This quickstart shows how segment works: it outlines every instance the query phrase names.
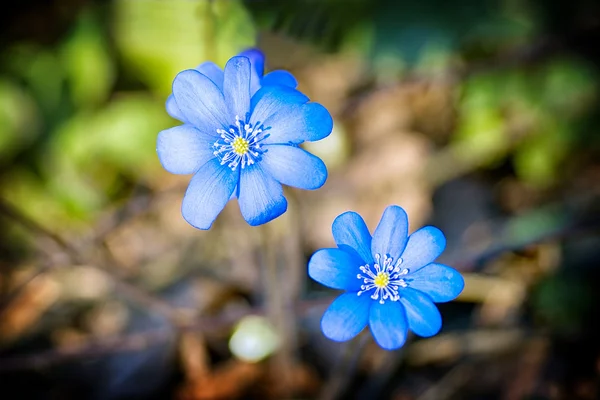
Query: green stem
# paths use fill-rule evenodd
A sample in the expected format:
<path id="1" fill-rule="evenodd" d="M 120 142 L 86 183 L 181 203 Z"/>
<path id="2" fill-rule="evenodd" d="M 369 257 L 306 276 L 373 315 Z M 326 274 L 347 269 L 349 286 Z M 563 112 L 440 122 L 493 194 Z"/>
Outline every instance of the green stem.
<path id="1" fill-rule="evenodd" d="M 291 370 L 293 366 L 293 361 L 288 339 L 286 326 L 285 303 L 282 291 L 282 283 L 285 279 L 284 271 L 280 270 L 278 263 L 279 238 L 274 230 L 273 223 L 270 223 L 263 226 L 264 252 L 264 261 L 263 270 L 265 298 L 267 314 L 279 337 L 281 345 L 279 350 L 273 357 L 271 366 L 278 377 L 280 395 L 284 395 L 287 397 L 291 384 Z"/>
<path id="2" fill-rule="evenodd" d="M 332 370 L 333 372 L 321 391 L 318 400 L 334 400 L 341 397 L 343 389 L 347 387 L 349 382 L 353 379 L 359 364 L 361 358 L 362 352 L 369 340 L 369 333 L 363 331 L 360 335 L 347 343 L 338 358 Z"/>

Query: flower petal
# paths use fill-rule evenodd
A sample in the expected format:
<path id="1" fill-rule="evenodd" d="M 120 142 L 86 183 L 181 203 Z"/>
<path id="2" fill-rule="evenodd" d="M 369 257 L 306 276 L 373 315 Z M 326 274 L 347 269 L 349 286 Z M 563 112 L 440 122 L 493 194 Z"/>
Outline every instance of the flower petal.
<path id="1" fill-rule="evenodd" d="M 265 147 L 266 151 L 263 155 L 261 163 L 265 171 L 282 184 L 303 189 L 312 190 L 320 188 L 325 182 L 327 178 L 327 170 L 325 165 L 322 160 L 302 149 L 297 147 L 285 145 L 270 145 Z"/>
<path id="2" fill-rule="evenodd" d="M 331 132 L 333 128 L 333 121 L 331 116 L 325 107 L 317 103 L 309 103 L 305 104 L 297 104 L 282 108 L 276 113 L 272 115 L 264 121 L 264 127 L 272 127 L 269 131 L 270 136 L 264 140 L 264 144 L 290 143 L 297 144 L 307 141 L 315 141 L 320 140 L 328 136 Z"/>
<path id="3" fill-rule="evenodd" d="M 176 77 L 173 83 L 173 94 L 180 110 L 186 121 L 204 130 L 212 132 L 217 136 L 216 129 L 227 127 L 231 122 L 228 117 L 226 104 L 222 93 L 216 85 L 206 76 L 195 70 L 186 70 L 179 73 Z"/>
<path id="4" fill-rule="evenodd" d="M 395 262 L 402 254 L 406 246 L 408 233 L 408 220 L 406 212 L 399 206 L 393 205 L 386 208 L 378 225 L 374 232 L 371 246 L 372 254 L 378 254 L 382 257 L 385 255 L 391 256 Z"/>
<path id="5" fill-rule="evenodd" d="M 213 62 L 208 61 L 203 63 L 199 65 L 196 69 L 198 71 L 207 77 L 221 90 L 223 89 L 224 73 L 222 69 Z"/>
<path id="6" fill-rule="evenodd" d="M 325 312 L 321 320 L 321 328 L 325 336 L 334 341 L 346 341 L 353 338 L 364 329 L 367 324 L 369 317 L 369 310 L 373 300 L 367 295 L 359 296 L 355 293 L 345 293 L 336 298 Z"/>
<path id="7" fill-rule="evenodd" d="M 416 334 L 423 337 L 429 337 L 438 333 L 442 325 L 442 321 L 440 313 L 436 306 L 429 297 L 420 291 L 409 288 L 405 288 L 400 291 L 400 302 L 404 305 L 406 312 L 409 328 Z"/>
<path id="8" fill-rule="evenodd" d="M 223 92 L 225 101 L 228 107 L 230 118 L 233 121 L 237 115 L 243 121 L 245 121 L 245 116 L 250 110 L 250 60 L 245 57 L 236 56 L 231 58 L 227 63 L 225 67 L 224 74 Z"/>
<path id="9" fill-rule="evenodd" d="M 208 161 L 214 157 L 212 148 L 213 138 L 201 132 L 197 129 L 190 125 L 181 125 L 160 132 L 157 139 L 157 151 L 159 159 L 163 167 L 169 172 L 175 174 L 190 174 L 195 172 Z"/>
<path id="10" fill-rule="evenodd" d="M 409 275 L 406 278 L 411 288 L 418 290 L 428 295 L 435 302 L 446 302 L 454 299 L 461 293 L 464 287 L 464 280 L 461 274 L 453 268 L 440 264 L 432 263 Z"/>
<path id="11" fill-rule="evenodd" d="M 297 90 L 283 86 L 263 86 L 252 96 L 251 103 L 251 107 L 252 113 L 250 121 L 254 125 L 259 122 L 264 123 L 266 119 L 284 109 L 288 110 L 292 106 L 303 104 L 309 101 L 309 98 Z"/>
<path id="12" fill-rule="evenodd" d="M 281 184 L 264 172 L 259 164 L 253 164 L 241 170 L 239 192 L 238 200 L 241 212 L 245 220 L 252 226 L 263 224 L 270 221 L 284 213 L 287 208 L 287 202 L 284 196 Z"/>
<path id="13" fill-rule="evenodd" d="M 296 79 L 290 72 L 283 70 L 274 70 L 265 75 L 262 80 L 261 83 L 262 86 L 269 85 L 281 85 L 293 88 L 297 87 L 298 83 Z"/>
<path id="14" fill-rule="evenodd" d="M 373 264 L 373 258 L 371 252 L 371 235 L 362 217 L 357 213 L 349 211 L 338 216 L 334 221 L 332 225 L 332 230 L 333 236 L 338 247 L 346 250 L 349 248 L 357 252 L 364 263 Z"/>
<path id="15" fill-rule="evenodd" d="M 382 304 L 374 301 L 370 309 L 369 322 L 370 329 L 378 345 L 383 348 L 389 350 L 397 349 L 403 346 L 407 338 L 408 328 L 408 324 L 404 307 L 399 302 L 391 301 L 387 301 Z"/>
<path id="16" fill-rule="evenodd" d="M 233 171 L 226 166 L 221 165 L 217 158 L 213 158 L 201 167 L 193 177 L 184 196 L 182 206 L 182 214 L 185 220 L 196 228 L 205 230 L 210 228 L 213 222 L 229 200 L 230 197 L 238 182 L 238 173 Z"/>
<path id="17" fill-rule="evenodd" d="M 253 48 L 244 51 L 237 55 L 246 57 L 250 60 L 251 66 L 251 73 L 250 84 L 251 94 L 255 93 L 260 89 L 261 83 L 261 78 L 263 77 L 264 71 L 265 55 L 258 49 Z"/>
<path id="18" fill-rule="evenodd" d="M 432 226 L 427 226 L 418 230 L 410 235 L 402 256 L 402 267 L 408 269 L 409 273 L 413 273 L 434 261 L 444 251 L 446 244 L 446 240 L 443 233 L 437 228 Z"/>
<path id="19" fill-rule="evenodd" d="M 182 122 L 186 122 L 185 118 L 178 107 L 174 97 L 173 94 L 170 94 L 167 99 L 165 104 L 168 115 Z"/>
<path id="20" fill-rule="evenodd" d="M 353 253 L 349 253 L 339 249 L 321 249 L 313 254 L 308 264 L 308 273 L 311 278 L 324 285 L 334 289 L 341 289 L 349 291 L 359 291 L 363 281 L 356 276 L 360 273 L 361 260 Z"/>
<path id="21" fill-rule="evenodd" d="M 222 91 L 223 86 L 224 74 L 222 69 L 218 67 L 215 63 L 211 62 L 206 62 L 199 65 L 199 66 L 195 69 L 207 77 Z M 187 122 L 184 116 L 177 105 L 173 94 L 170 94 L 166 102 L 166 108 L 167 112 L 171 117 L 183 122 Z"/>

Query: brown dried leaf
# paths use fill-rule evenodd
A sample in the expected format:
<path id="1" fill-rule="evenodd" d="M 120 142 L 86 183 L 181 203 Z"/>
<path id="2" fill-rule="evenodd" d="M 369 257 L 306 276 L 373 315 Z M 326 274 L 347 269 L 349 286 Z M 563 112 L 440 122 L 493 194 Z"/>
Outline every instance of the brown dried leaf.
<path id="1" fill-rule="evenodd" d="M 187 381 L 199 381 L 209 379 L 211 374 L 210 367 L 210 361 L 204 340 L 199 333 L 189 332 L 184 332 L 181 337 L 179 348 L 182 366 Z"/>
<path id="2" fill-rule="evenodd" d="M 256 382 L 263 372 L 263 367 L 259 364 L 252 364 L 234 360 L 223 364 L 215 370 L 212 374 L 201 379 L 190 381 L 179 391 L 177 398 L 181 400 L 227 399 L 233 399 L 240 398 L 252 384 Z"/>
<path id="3" fill-rule="evenodd" d="M 0 317 L 0 341 L 4 342 L 13 340 L 22 335 L 33 326 L 40 317 L 57 301 L 60 296 L 61 291 L 58 283 L 47 275 L 40 275 L 31 281 L 22 291 L 5 309 L 3 313 Z"/>

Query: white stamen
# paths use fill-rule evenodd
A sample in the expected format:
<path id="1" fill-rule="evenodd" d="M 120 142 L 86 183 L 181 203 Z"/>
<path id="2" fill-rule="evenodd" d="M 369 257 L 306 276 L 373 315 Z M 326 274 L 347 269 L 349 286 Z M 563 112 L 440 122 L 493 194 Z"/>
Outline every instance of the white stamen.
<path id="1" fill-rule="evenodd" d="M 260 159 L 264 151 L 261 147 L 260 142 L 270 135 L 263 133 L 271 128 L 265 127 L 258 121 L 253 125 L 248 122 L 248 113 L 243 121 L 239 116 L 235 115 L 235 123 L 228 128 L 228 130 L 222 129 L 215 130 L 220 136 L 221 139 L 217 140 L 213 145 L 214 150 L 213 154 L 220 160 L 221 165 L 227 164 L 234 172 L 241 163 L 241 169 L 253 164 Z"/>
<path id="2" fill-rule="evenodd" d="M 384 254 L 383 259 L 379 254 L 375 254 L 375 261 L 373 265 L 373 271 L 368 263 L 358 269 L 364 274 L 357 274 L 357 278 L 363 281 L 364 285 L 361 285 L 361 290 L 356 294 L 359 296 L 363 293 L 374 290 L 370 297 L 374 300 L 379 300 L 379 304 L 384 304 L 385 300 L 397 301 L 400 299 L 399 288 L 408 286 L 408 283 L 400 277 L 407 275 L 410 270 L 401 268 L 402 259 L 398 258 L 394 264 L 393 258 Z"/>

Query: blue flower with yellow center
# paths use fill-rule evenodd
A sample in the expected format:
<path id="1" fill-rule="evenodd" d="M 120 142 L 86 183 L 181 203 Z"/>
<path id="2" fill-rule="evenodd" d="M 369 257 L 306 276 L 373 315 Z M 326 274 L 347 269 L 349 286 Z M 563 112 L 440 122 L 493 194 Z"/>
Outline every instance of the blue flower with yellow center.
<path id="1" fill-rule="evenodd" d="M 458 296 L 464 287 L 464 279 L 455 269 L 433 262 L 443 252 L 446 242 L 443 232 L 432 226 L 423 227 L 409 236 L 407 215 L 400 206 L 388 206 L 372 236 L 361 216 L 353 212 L 347 212 L 334 219 L 332 229 L 337 248 L 318 250 L 311 258 L 308 265 L 308 272 L 312 279 L 334 289 L 341 289 L 347 291 L 335 299 L 323 315 L 320 325 L 325 336 L 336 341 L 345 341 L 357 336 L 368 324 L 376 341 L 382 348 L 390 350 L 400 348 L 405 343 L 409 329 L 419 336 L 428 337 L 438 333 L 442 324 L 441 316 L 434 303 L 450 301 Z"/>
<path id="2" fill-rule="evenodd" d="M 327 177 L 327 171 L 323 161 L 297 146 L 303 142 L 323 139 L 331 133 L 333 123 L 329 112 L 320 104 L 310 102 L 306 96 L 295 89 L 296 81 L 287 71 L 274 71 L 263 76 L 264 57 L 258 50 L 250 50 L 230 59 L 223 70 L 212 63 L 204 63 L 196 69 L 183 71 L 177 75 L 173 83 L 173 94 L 167 99 L 167 112 L 184 124 L 160 132 L 157 141 L 157 152 L 164 169 L 175 174 L 194 174 L 182 202 L 182 214 L 187 222 L 198 229 L 209 229 L 219 213 L 230 199 L 237 198 L 242 215 L 250 225 L 260 225 L 277 217 L 287 210 L 287 202 L 283 194 L 282 184 L 303 189 L 313 190 L 323 186 Z"/>

